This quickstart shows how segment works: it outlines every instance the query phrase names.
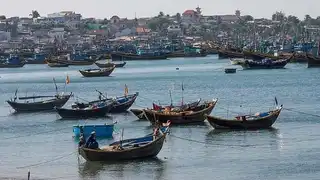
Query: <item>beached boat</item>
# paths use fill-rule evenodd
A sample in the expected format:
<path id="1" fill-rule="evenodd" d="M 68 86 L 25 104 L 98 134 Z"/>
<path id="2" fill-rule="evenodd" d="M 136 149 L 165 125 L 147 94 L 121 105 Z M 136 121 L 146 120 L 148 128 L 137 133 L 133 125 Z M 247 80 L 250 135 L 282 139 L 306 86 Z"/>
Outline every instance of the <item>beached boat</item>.
<path id="1" fill-rule="evenodd" d="M 102 104 L 97 104 L 87 107 L 82 107 L 78 105 L 78 108 L 66 109 L 68 108 L 56 108 L 56 110 L 61 117 L 64 118 L 71 118 L 69 119 L 78 118 L 90 118 L 101 117 L 105 117 L 106 115 L 110 110 L 112 106 L 112 103 L 109 104 L 105 103 L 100 103 Z"/>
<path id="2" fill-rule="evenodd" d="M 247 115 L 235 117 L 234 119 L 225 119 L 213 116 L 211 116 L 207 115 L 206 117 L 211 126 L 218 129 L 219 128 L 240 129 L 262 129 L 271 127 L 277 119 L 282 109 L 282 104 L 281 106 L 277 108 L 274 110 L 262 113 L 258 113 L 254 115 Z"/>
<path id="3" fill-rule="evenodd" d="M 115 67 L 114 65 L 113 67 L 109 68 L 99 69 L 95 69 L 79 70 L 79 72 L 85 77 L 103 77 L 108 76 L 114 71 Z"/>
<path id="4" fill-rule="evenodd" d="M 113 63 L 110 62 L 106 63 L 101 63 L 95 62 L 96 65 L 100 68 L 110 68 L 114 66 L 117 68 L 124 67 L 126 64 L 126 62 L 116 63 L 111 62 Z"/>
<path id="5" fill-rule="evenodd" d="M 113 136 L 114 126 L 117 123 L 112 123 L 112 124 L 94 125 L 77 125 L 73 126 L 73 132 L 75 137 L 79 137 L 82 135 L 85 137 L 89 137 L 91 133 L 91 132 L 95 131 L 96 135 L 96 137 L 110 138 Z"/>
<path id="6" fill-rule="evenodd" d="M 243 68 L 244 69 L 281 69 L 285 67 L 288 62 L 290 62 L 290 61 L 293 56 L 289 57 L 291 58 L 280 60 L 276 60 L 274 61 L 270 59 L 265 59 L 261 61 L 259 61 L 247 60 L 240 64 Z"/>
<path id="7" fill-rule="evenodd" d="M 215 106 L 217 102 L 217 100 L 212 100 L 214 101 L 206 102 L 198 106 L 191 111 L 177 111 L 179 112 L 171 111 L 158 111 L 147 109 L 143 109 L 145 117 L 153 124 L 157 122 L 161 122 L 162 123 L 166 122 L 170 120 L 172 124 L 185 124 L 200 123 L 204 121 L 205 119 L 205 114 L 210 114 Z"/>
<path id="8" fill-rule="evenodd" d="M 43 96 L 39 96 L 21 97 L 16 97 L 12 100 L 8 100 L 7 103 L 17 112 L 32 112 L 39 111 L 52 110 L 56 107 L 62 107 L 69 99 L 72 95 L 72 93 L 68 95 Z M 34 101 L 37 99 L 42 99 L 44 98 L 48 98 L 46 100 Z M 19 102 L 16 100 L 26 100 L 23 102 Z"/>
<path id="9" fill-rule="evenodd" d="M 123 140 L 115 142 L 107 146 L 102 147 L 98 149 L 92 149 L 80 147 L 79 152 L 82 157 L 88 161 L 113 161 L 130 160 L 154 157 L 158 155 L 162 148 L 167 134 L 169 130 L 169 126 L 163 130 L 163 128 L 159 128 L 158 133 L 138 138 L 130 139 Z"/>
<path id="10" fill-rule="evenodd" d="M 69 65 L 69 64 L 55 63 L 48 63 L 46 64 L 50 67 L 68 67 Z"/>

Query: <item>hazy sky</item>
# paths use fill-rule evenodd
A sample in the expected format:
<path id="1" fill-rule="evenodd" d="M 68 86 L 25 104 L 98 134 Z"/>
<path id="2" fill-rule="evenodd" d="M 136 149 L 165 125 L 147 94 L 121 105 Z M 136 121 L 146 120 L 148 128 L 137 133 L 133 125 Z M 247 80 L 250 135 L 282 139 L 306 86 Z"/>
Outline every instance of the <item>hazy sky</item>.
<path id="1" fill-rule="evenodd" d="M 278 11 L 284 11 L 286 15 L 293 14 L 303 19 L 305 14 L 308 14 L 314 17 L 320 16 L 320 0 L 0 0 L 0 14 L 3 14 L 9 17 L 12 16 L 28 16 L 32 10 L 38 10 L 41 16 L 45 16 L 49 13 L 56 12 L 63 10 L 69 10 L 81 13 L 84 17 L 109 18 L 114 15 L 117 15 L 121 17 L 133 18 L 136 12 L 137 17 L 147 17 L 157 15 L 161 10 L 166 14 L 175 14 L 178 12 L 182 13 L 186 10 L 195 8 L 199 5 L 202 9 L 204 15 L 227 14 L 234 14 L 235 10 L 239 9 L 243 15 L 248 14 L 252 15 L 255 17 L 266 17 L 270 18 L 273 12 Z"/>

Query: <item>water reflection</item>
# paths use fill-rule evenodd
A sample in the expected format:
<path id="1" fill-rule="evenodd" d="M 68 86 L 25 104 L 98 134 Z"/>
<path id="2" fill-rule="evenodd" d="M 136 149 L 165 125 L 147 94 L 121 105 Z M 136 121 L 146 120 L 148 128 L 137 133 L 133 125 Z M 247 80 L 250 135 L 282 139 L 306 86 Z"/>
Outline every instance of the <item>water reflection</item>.
<path id="1" fill-rule="evenodd" d="M 80 178 L 89 178 L 100 179 L 100 177 L 111 177 L 117 179 L 122 179 L 125 177 L 129 177 L 132 175 L 140 175 L 142 179 L 148 176 L 153 176 L 149 179 L 162 179 L 164 175 L 164 172 L 166 168 L 166 162 L 156 157 L 154 158 L 145 159 L 139 160 L 130 161 L 112 162 L 85 162 L 79 165 L 79 174 Z"/>
<path id="2" fill-rule="evenodd" d="M 279 149 L 281 142 L 281 137 L 280 132 L 278 129 L 274 128 L 268 128 L 270 129 L 256 130 L 236 130 L 218 129 L 214 129 L 207 133 L 206 136 L 206 143 L 211 144 L 221 145 L 228 146 L 238 146 L 247 147 L 252 146 L 256 147 L 261 146 L 266 146 L 270 147 L 270 146 L 274 148 Z"/>

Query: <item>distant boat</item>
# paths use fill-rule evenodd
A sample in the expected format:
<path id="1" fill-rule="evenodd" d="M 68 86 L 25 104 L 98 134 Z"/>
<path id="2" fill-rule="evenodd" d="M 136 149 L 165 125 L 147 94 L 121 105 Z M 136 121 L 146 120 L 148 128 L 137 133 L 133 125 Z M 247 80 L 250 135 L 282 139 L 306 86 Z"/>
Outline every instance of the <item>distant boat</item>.
<path id="1" fill-rule="evenodd" d="M 50 67 L 68 67 L 69 65 L 69 64 L 55 63 L 48 63 L 46 64 Z"/>
<path id="2" fill-rule="evenodd" d="M 101 63 L 95 62 L 96 65 L 100 68 L 109 68 L 115 66 L 116 68 L 123 67 L 126 65 L 126 62 L 116 63 L 111 62 L 105 63 Z"/>
<path id="3" fill-rule="evenodd" d="M 225 68 L 224 72 L 225 70 L 225 73 L 229 74 L 230 73 L 236 73 L 236 68 Z"/>
<path id="4" fill-rule="evenodd" d="M 113 134 L 114 129 L 114 125 L 117 123 L 112 123 L 112 124 L 94 125 L 77 125 L 73 126 L 73 132 L 75 136 L 76 137 L 80 137 L 81 133 L 83 133 L 84 137 L 89 137 L 92 131 L 95 131 L 97 137 L 111 138 Z"/>
<path id="5" fill-rule="evenodd" d="M 240 64 L 243 68 L 244 69 L 281 69 L 285 67 L 288 62 L 290 62 L 290 61 L 293 56 L 292 55 L 289 59 L 277 60 L 265 59 L 261 61 L 259 61 L 247 60 Z"/>
<path id="6" fill-rule="evenodd" d="M 108 76 L 114 71 L 115 67 L 116 66 L 114 66 L 110 68 L 100 69 L 93 69 L 79 70 L 80 73 L 85 77 L 103 77 Z"/>
<path id="7" fill-rule="evenodd" d="M 308 59 L 308 63 L 307 67 L 309 68 L 320 67 L 320 58 L 317 58 L 313 56 L 306 54 L 306 55 Z"/>
<path id="8" fill-rule="evenodd" d="M 111 57 L 113 61 L 134 60 L 163 60 L 168 58 L 168 55 L 166 54 L 145 54 L 141 55 L 129 53 L 124 53 L 118 52 L 116 53 L 111 53 Z"/>
<path id="9" fill-rule="evenodd" d="M 26 64 L 22 62 L 18 64 L 4 63 L 0 63 L 0 68 L 19 68 L 24 66 Z"/>

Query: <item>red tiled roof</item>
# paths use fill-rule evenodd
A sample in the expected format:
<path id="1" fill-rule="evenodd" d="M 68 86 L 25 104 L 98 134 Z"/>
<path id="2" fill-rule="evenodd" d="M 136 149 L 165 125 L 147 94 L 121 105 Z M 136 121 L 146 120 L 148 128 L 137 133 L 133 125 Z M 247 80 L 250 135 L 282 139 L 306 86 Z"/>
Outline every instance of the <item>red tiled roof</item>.
<path id="1" fill-rule="evenodd" d="M 196 14 L 196 11 L 192 10 L 187 10 L 182 14 L 185 15 L 192 15 Z"/>

